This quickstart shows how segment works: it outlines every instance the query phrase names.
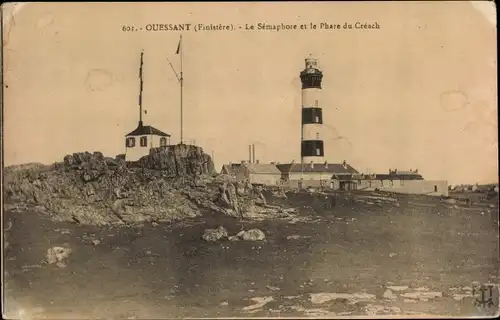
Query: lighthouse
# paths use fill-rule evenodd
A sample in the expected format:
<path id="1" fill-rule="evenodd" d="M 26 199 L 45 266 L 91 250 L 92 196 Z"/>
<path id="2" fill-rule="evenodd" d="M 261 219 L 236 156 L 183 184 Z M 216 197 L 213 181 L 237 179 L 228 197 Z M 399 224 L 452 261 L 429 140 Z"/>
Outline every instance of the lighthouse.
<path id="1" fill-rule="evenodd" d="M 319 68 L 318 60 L 310 55 L 305 60 L 305 69 L 300 73 L 300 77 L 302 85 L 302 126 L 301 149 L 301 158 L 303 164 L 324 164 L 324 146 L 322 130 L 323 125 L 322 108 L 321 100 L 320 96 L 322 87 L 321 86 L 323 75 Z"/>

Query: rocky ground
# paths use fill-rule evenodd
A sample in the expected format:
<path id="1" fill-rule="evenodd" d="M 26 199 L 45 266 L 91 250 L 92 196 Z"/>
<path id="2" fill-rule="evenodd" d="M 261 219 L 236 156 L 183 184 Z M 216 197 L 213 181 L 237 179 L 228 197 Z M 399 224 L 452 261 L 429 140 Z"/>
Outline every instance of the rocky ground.
<path id="1" fill-rule="evenodd" d="M 494 314 L 495 308 L 479 309 L 474 306 L 473 288 L 484 283 L 499 283 L 498 198 L 467 205 L 456 201 L 431 197 L 361 192 L 338 195 L 337 206 L 325 208 L 324 193 L 263 191 L 203 172 L 195 179 L 169 177 L 149 178 L 157 173 L 137 168 L 127 168 L 127 178 L 134 187 L 117 193 L 127 196 L 103 196 L 105 183 L 114 181 L 108 173 L 94 180 L 97 200 L 81 195 L 81 215 L 70 204 L 59 211 L 42 205 L 47 201 L 57 202 L 64 191 L 55 189 L 47 197 L 43 183 L 24 183 L 40 179 L 39 168 L 27 178 L 16 178 L 10 184 L 10 207 L 4 214 L 5 238 L 5 315 L 9 318 L 95 318 L 118 319 L 180 317 L 268 317 L 417 316 L 465 316 Z M 58 169 L 65 172 L 64 179 L 72 179 L 75 191 L 66 191 L 72 197 L 85 189 L 84 169 Z M 51 183 L 60 179 L 50 168 L 48 175 Z M 125 199 L 121 205 L 113 205 L 120 199 Z M 163 192 L 154 197 L 155 188 Z"/>
<path id="2" fill-rule="evenodd" d="M 51 221 L 47 216 L 27 212 L 7 213 L 9 247 L 6 253 L 6 301 L 7 311 L 43 316 L 98 318 L 226 317 L 291 316 L 331 317 L 364 315 L 437 316 L 467 316 L 484 314 L 473 305 L 472 288 L 479 283 L 498 283 L 498 222 L 495 208 L 468 208 L 443 205 L 424 198 L 403 196 L 384 201 L 371 194 L 359 194 L 343 200 L 332 210 L 323 208 L 322 195 L 288 194 L 288 199 L 275 198 L 268 194 L 268 201 L 280 206 L 286 202 L 297 207 L 299 212 L 290 214 L 285 218 L 273 217 L 266 219 L 257 214 L 255 218 L 237 219 L 222 214 L 212 213 L 171 223 L 165 222 L 103 227 Z M 265 236 L 264 240 L 245 240 L 241 232 L 258 228 Z M 209 229 L 223 229 L 221 239 L 203 239 Z M 59 261 L 56 252 L 48 251 L 60 246 Z"/>

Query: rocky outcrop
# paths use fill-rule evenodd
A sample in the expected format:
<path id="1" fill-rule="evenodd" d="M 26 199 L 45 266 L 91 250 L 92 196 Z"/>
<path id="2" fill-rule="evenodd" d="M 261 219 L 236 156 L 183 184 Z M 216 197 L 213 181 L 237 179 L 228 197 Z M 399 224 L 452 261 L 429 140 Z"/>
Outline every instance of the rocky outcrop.
<path id="1" fill-rule="evenodd" d="M 215 168 L 212 160 L 210 156 L 204 153 L 202 148 L 191 145 L 179 144 L 165 147 L 151 149 L 149 155 L 142 158 L 138 161 L 132 164 L 132 166 L 157 170 L 161 170 L 169 176 L 197 176 L 205 174 L 215 174 Z"/>
<path id="2" fill-rule="evenodd" d="M 211 158 L 199 147 L 182 145 L 164 148 L 152 149 L 150 154 L 134 163 L 127 163 L 123 160 L 106 157 L 100 152 L 86 152 L 67 155 L 63 161 L 49 166 L 34 164 L 5 168 L 4 191 L 6 209 L 29 210 L 48 214 L 55 220 L 98 225 L 132 223 L 141 223 L 147 221 L 167 221 L 197 216 L 204 212 L 215 212 L 235 217 L 243 217 L 257 205 L 265 203 L 265 199 L 261 192 L 248 184 L 233 182 L 212 175 L 214 168 Z"/>

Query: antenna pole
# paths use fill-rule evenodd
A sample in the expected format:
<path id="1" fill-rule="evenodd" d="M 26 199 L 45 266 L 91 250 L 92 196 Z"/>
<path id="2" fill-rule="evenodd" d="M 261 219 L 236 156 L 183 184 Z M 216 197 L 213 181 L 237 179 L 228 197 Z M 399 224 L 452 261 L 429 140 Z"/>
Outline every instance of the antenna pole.
<path id="1" fill-rule="evenodd" d="M 183 143 L 183 62 L 183 58 L 182 33 L 180 36 L 180 91 L 181 89 L 180 95 L 181 111 L 180 109 L 181 123 L 181 134 L 180 141 L 182 145 Z"/>
<path id="2" fill-rule="evenodd" d="M 180 80 L 179 76 L 175 70 L 172 64 L 168 58 L 167 56 L 167 62 L 168 60 L 170 67 L 171 65 L 171 68 L 173 71 L 176 77 L 180 84 Z"/>
<path id="3" fill-rule="evenodd" d="M 139 102 L 139 125 L 142 125 L 142 101 L 143 83 L 143 51 L 141 51 L 140 70 L 139 75 L 140 83 Z"/>

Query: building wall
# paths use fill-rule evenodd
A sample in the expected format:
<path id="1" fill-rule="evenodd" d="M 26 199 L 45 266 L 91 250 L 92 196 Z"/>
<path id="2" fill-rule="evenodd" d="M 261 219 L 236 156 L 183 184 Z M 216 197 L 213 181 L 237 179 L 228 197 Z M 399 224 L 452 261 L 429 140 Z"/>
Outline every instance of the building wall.
<path id="1" fill-rule="evenodd" d="M 331 179 L 334 173 L 320 172 L 306 172 L 302 173 L 289 173 L 289 180 L 283 182 L 283 185 L 292 188 L 298 188 L 302 177 L 302 185 L 304 188 L 311 187 L 317 187 L 321 186 L 337 190 L 340 188 L 340 181 L 336 179 Z"/>
<path id="2" fill-rule="evenodd" d="M 253 184 L 274 185 L 279 185 L 281 178 L 281 173 L 275 173 L 277 174 L 269 173 L 250 173 L 248 169 L 244 165 L 236 172 L 236 180 L 241 181 L 249 180 Z"/>
<path id="3" fill-rule="evenodd" d="M 302 188 L 315 187 L 319 187 L 323 184 L 322 183 L 326 186 L 328 186 L 328 181 L 326 181 L 326 180 L 322 182 L 318 180 L 303 180 L 302 183 Z M 291 180 L 287 181 L 282 181 L 281 184 L 284 187 L 294 189 L 298 189 L 300 185 L 301 180 Z"/>
<path id="4" fill-rule="evenodd" d="M 252 173 L 249 175 L 249 179 L 250 183 L 254 184 L 273 185 L 279 185 L 280 179 L 281 178 L 280 174 L 268 174 L 270 173 L 260 174 Z"/>
<path id="5" fill-rule="evenodd" d="M 234 174 L 238 182 L 239 181 L 244 181 L 248 179 L 249 179 L 249 173 L 248 169 L 244 166 L 241 166 Z"/>
<path id="6" fill-rule="evenodd" d="M 338 190 L 340 187 L 340 181 L 336 179 L 332 179 L 330 183 L 330 187 L 334 190 Z"/>
<path id="7" fill-rule="evenodd" d="M 316 188 L 320 187 L 329 188 L 334 190 L 338 190 L 339 188 L 339 181 L 337 180 L 303 180 L 302 183 L 302 188 L 307 188 L 312 187 Z M 282 181 L 278 184 L 286 188 L 295 189 L 299 188 L 300 182 L 300 180 L 290 180 L 286 181 Z"/>
<path id="8" fill-rule="evenodd" d="M 416 180 L 372 180 L 371 183 L 372 183 L 371 188 L 369 185 L 370 181 L 366 180 L 361 180 L 359 189 L 364 188 L 362 189 L 372 190 L 376 188 L 382 191 L 387 191 L 399 193 L 418 194 L 436 195 L 441 196 L 448 196 L 448 185 L 447 181 L 440 180 L 438 181 Z M 365 186 L 369 186 L 366 189 Z"/>
<path id="9" fill-rule="evenodd" d="M 126 161 L 137 161 L 142 157 L 148 155 L 151 147 L 151 135 L 145 135 L 148 139 L 148 145 L 144 147 L 143 148 L 140 144 L 140 138 L 145 136 L 134 136 L 135 140 L 135 144 L 134 147 L 126 147 L 125 157 Z M 126 137 L 127 140 L 130 137 Z"/>
<path id="10" fill-rule="evenodd" d="M 125 158 L 126 161 L 137 161 L 142 157 L 148 155 L 151 148 L 155 148 L 160 147 L 160 140 L 161 136 L 155 135 L 145 135 L 143 136 L 134 136 L 135 140 L 135 146 L 131 148 L 126 147 Z M 147 137 L 147 146 L 141 148 L 140 141 L 140 137 Z M 169 143 L 168 136 L 167 138 L 167 143 Z M 126 137 L 126 139 L 128 138 L 130 137 Z"/>
<path id="11" fill-rule="evenodd" d="M 301 180 L 301 177 L 303 181 L 310 180 L 318 180 L 316 181 L 325 180 L 330 180 L 333 174 L 332 173 L 314 172 L 305 172 L 301 173 L 300 172 L 296 173 L 290 173 L 289 176 L 289 180 Z"/>

